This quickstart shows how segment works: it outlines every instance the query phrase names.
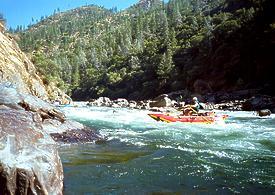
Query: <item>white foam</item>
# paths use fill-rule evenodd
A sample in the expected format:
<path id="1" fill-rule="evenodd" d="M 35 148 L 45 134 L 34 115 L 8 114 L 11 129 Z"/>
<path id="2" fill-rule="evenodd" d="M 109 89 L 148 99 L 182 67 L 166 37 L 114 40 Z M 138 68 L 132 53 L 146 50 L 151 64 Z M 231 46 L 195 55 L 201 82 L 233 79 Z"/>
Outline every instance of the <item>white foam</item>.
<path id="1" fill-rule="evenodd" d="M 212 147 L 216 148 L 239 149 L 257 150 L 257 144 L 254 144 L 255 140 L 264 139 L 275 139 L 275 127 L 258 124 L 261 122 L 269 121 L 274 119 L 274 113 L 269 119 L 258 120 L 258 122 L 254 122 L 254 119 L 260 118 L 253 112 L 247 112 L 215 111 L 218 115 L 225 114 L 229 115 L 229 117 L 224 123 L 206 124 L 199 124 L 171 123 L 157 122 L 148 116 L 149 111 L 114 108 L 86 107 L 69 107 L 63 109 L 70 118 L 77 119 L 83 121 L 88 121 L 93 127 L 93 124 L 100 128 L 99 131 L 110 140 L 117 139 L 123 142 L 129 143 L 140 146 L 147 145 L 152 142 L 163 142 L 162 147 L 173 148 L 179 150 L 192 152 L 190 150 L 193 149 L 181 147 L 181 144 L 186 143 L 195 147 L 199 145 Z M 231 154 L 215 152 L 213 155 L 223 157 L 233 158 Z M 211 151 L 204 151 L 198 148 L 199 152 L 207 152 L 211 153 Z"/>

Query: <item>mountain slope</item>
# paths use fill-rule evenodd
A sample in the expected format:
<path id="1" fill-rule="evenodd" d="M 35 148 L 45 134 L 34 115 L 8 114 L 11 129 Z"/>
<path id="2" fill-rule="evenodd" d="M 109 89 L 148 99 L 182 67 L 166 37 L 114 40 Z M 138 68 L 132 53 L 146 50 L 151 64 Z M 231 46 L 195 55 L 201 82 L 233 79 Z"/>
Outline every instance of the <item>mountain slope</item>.
<path id="1" fill-rule="evenodd" d="M 275 3 L 270 0 L 241 0 L 237 2 L 232 0 L 170 0 L 166 5 L 159 1 L 144 0 L 124 11 L 109 10 L 94 6 L 87 6 L 63 13 L 59 13 L 44 20 L 26 31 L 20 32 L 20 47 L 32 55 L 32 60 L 47 80 L 56 80 L 77 99 L 87 99 L 100 96 L 119 97 L 127 97 L 133 99 L 143 99 L 176 90 L 188 89 L 190 92 L 205 93 L 221 90 L 234 90 L 250 88 L 265 88 L 267 93 L 273 93 L 270 89 L 274 84 L 270 70 L 275 61 L 272 56 L 274 49 L 274 15 L 270 8 Z"/>
<path id="2" fill-rule="evenodd" d="M 10 86 L 16 87 L 19 92 L 31 94 L 45 100 L 59 100 L 64 103 L 66 102 L 68 98 L 66 94 L 56 87 L 54 83 L 50 83 L 46 86 L 44 83 L 33 64 L 25 54 L 21 51 L 16 42 L 12 36 L 5 32 L 5 28 L 0 22 L 0 83 L 5 83 Z"/>

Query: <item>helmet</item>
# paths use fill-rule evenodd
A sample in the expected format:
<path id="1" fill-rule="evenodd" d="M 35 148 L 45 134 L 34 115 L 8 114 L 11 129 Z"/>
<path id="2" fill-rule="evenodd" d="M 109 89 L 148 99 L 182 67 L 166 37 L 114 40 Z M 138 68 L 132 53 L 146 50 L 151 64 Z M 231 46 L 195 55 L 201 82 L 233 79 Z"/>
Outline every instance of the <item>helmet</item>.
<path id="1" fill-rule="evenodd" d="M 193 97 L 193 101 L 198 101 L 198 98 L 197 97 Z"/>

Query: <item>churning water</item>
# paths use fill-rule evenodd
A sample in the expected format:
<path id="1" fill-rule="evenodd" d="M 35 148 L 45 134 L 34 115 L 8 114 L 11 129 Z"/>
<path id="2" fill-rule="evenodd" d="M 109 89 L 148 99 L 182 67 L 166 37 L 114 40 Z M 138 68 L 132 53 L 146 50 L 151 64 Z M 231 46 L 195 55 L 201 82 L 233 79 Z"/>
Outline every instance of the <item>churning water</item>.
<path id="1" fill-rule="evenodd" d="M 87 107 L 80 107 L 76 108 L 67 108 L 63 109 L 70 118 L 78 121 L 98 130 L 102 134 L 107 137 L 107 142 L 100 144 L 88 144 L 61 146 L 60 152 L 64 167 L 65 181 L 65 194 L 185 194 L 230 194 L 234 193 L 247 194 L 273 194 L 275 189 L 275 116 L 260 118 L 252 112 L 222 112 L 229 115 L 229 119 L 225 123 L 209 124 L 164 123 L 155 121 L 147 115 L 148 111 L 122 109 Z"/>

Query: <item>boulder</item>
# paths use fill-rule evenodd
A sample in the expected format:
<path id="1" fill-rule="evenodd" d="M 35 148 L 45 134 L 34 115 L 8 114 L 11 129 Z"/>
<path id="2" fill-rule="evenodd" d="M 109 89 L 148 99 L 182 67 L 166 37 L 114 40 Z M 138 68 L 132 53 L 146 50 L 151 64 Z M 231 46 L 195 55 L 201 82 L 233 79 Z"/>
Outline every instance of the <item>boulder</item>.
<path id="1" fill-rule="evenodd" d="M 150 107 L 168 107 L 172 106 L 172 101 L 168 96 L 167 94 L 163 94 L 159 96 L 151 101 L 149 104 Z"/>
<path id="2" fill-rule="evenodd" d="M 121 98 L 117 98 L 119 99 L 114 100 L 114 103 L 120 106 L 121 107 L 128 107 L 129 105 L 129 104 L 128 100 Z"/>
<path id="3" fill-rule="evenodd" d="M 257 114 L 262 117 L 265 116 L 270 116 L 271 115 L 271 111 L 268 109 L 263 109 L 265 110 L 261 110 L 257 111 Z"/>
<path id="4" fill-rule="evenodd" d="M 55 141 L 68 143 L 85 142 L 94 142 L 102 139 L 95 131 L 86 127 L 79 123 L 66 120 L 65 115 L 50 104 L 40 99 L 29 94 L 20 93 L 13 85 L 0 84 L 0 194 L 63 194 L 63 170 L 57 150 L 57 145 Z"/>
<path id="5" fill-rule="evenodd" d="M 54 107 L 48 103 L 34 96 L 27 94 L 21 93 L 13 86 L 6 83 L 2 84 L 0 84 L 0 104 L 5 105 L 11 108 L 17 109 L 23 109 L 27 111 L 37 112 L 41 117 L 43 120 L 48 118 L 52 119 L 56 119 L 60 121 L 65 121 L 65 115 L 60 111 L 59 111 Z"/>
<path id="6" fill-rule="evenodd" d="M 87 105 L 92 106 L 100 106 L 98 107 L 103 106 L 110 107 L 112 105 L 112 101 L 107 97 L 99 97 L 99 98 L 88 103 Z"/>
<path id="7" fill-rule="evenodd" d="M 78 143 L 95 142 L 100 141 L 105 139 L 99 135 L 95 130 L 87 127 L 75 121 L 71 121 L 67 120 L 66 121 L 62 123 L 60 121 L 48 119 L 42 123 L 43 131 L 51 135 L 51 136 L 55 141 L 65 143 Z"/>
<path id="8" fill-rule="evenodd" d="M 129 101 L 129 108 L 136 108 L 137 106 L 137 102 L 133 101 Z"/>
<path id="9" fill-rule="evenodd" d="M 135 108 L 140 109 L 149 109 L 150 108 L 149 103 L 150 105 L 150 101 L 141 101 L 137 102 L 137 107 Z"/>
<path id="10" fill-rule="evenodd" d="M 9 108 L 0 109 L 0 187 L 0 194 L 62 194 L 63 188 L 63 171 L 62 166 L 55 143 L 50 136 L 43 132 L 41 122 L 35 120 L 37 114 L 20 110 L 16 110 Z"/>

